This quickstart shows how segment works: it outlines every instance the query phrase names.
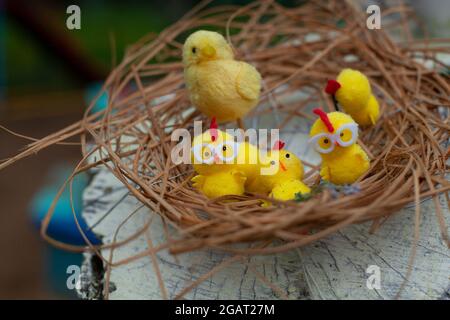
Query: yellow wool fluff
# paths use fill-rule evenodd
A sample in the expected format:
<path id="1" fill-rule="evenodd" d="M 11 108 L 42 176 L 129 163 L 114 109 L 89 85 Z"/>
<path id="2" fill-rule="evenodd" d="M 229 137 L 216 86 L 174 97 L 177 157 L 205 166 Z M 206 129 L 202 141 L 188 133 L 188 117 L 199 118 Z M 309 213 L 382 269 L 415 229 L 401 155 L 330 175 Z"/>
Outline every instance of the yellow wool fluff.
<path id="1" fill-rule="evenodd" d="M 269 195 L 278 200 L 293 200 L 296 193 L 309 193 L 309 189 L 302 181 L 304 169 L 300 159 L 291 152 L 284 150 L 273 150 L 264 154 L 255 146 L 247 142 L 235 145 L 234 150 L 230 147 L 234 142 L 234 137 L 218 129 L 214 131 L 210 129 L 193 139 L 191 158 L 193 162 L 194 170 L 199 174 L 192 178 L 193 186 L 210 198 L 214 198 L 226 195 L 242 195 L 246 191 L 260 194 Z M 219 161 L 227 157 L 230 161 Z M 271 173 L 265 176 L 262 170 L 266 173 Z"/>
<path id="2" fill-rule="evenodd" d="M 323 179 L 337 185 L 352 184 L 368 170 L 370 165 L 370 161 L 364 150 L 355 142 L 351 145 L 346 147 L 335 145 L 334 150 L 329 153 L 320 153 L 322 160 L 320 174 Z M 334 129 L 333 133 L 339 130 L 343 125 L 355 123 L 351 116 L 348 115 L 341 112 L 332 112 L 327 114 L 327 116 Z M 310 132 L 310 137 L 313 137 L 319 134 L 326 133 L 330 133 L 322 119 L 317 119 L 313 125 Z M 328 138 L 322 142 L 327 144 L 332 143 Z"/>
<path id="3" fill-rule="evenodd" d="M 254 178 L 247 181 L 247 190 L 254 193 L 267 194 L 271 197 L 278 200 L 294 200 L 297 193 L 305 194 L 310 192 L 310 188 L 302 182 L 304 171 L 303 165 L 300 159 L 292 152 L 285 150 L 271 150 L 261 161 L 260 168 L 268 169 L 273 166 L 273 174 L 269 174 L 265 175 L 261 174 Z"/>
<path id="4" fill-rule="evenodd" d="M 215 116 L 219 122 L 229 121 L 242 118 L 257 105 L 261 88 L 261 77 L 258 71 L 248 63 L 234 60 L 233 51 L 221 34 L 215 32 L 200 30 L 190 35 L 185 42 L 183 49 L 184 76 L 191 100 L 194 106 L 209 117 Z"/>
<path id="5" fill-rule="evenodd" d="M 356 70 L 350 69 L 343 69 L 338 76 L 336 80 L 342 86 L 336 91 L 335 95 L 336 99 L 342 107 L 345 112 L 351 115 L 354 120 L 360 125 L 365 126 L 374 125 L 379 117 L 379 106 L 375 97 L 372 93 L 370 84 L 368 78 L 362 73 Z"/>
<path id="6" fill-rule="evenodd" d="M 210 198 L 214 198 L 226 195 L 242 195 L 245 191 L 245 184 L 248 177 L 253 177 L 257 175 L 258 169 L 257 158 L 254 162 L 250 162 L 250 156 L 258 156 L 256 147 L 246 142 L 240 143 L 234 151 L 232 147 L 235 143 L 235 137 L 223 131 L 216 129 L 216 133 L 214 141 L 213 141 L 211 128 L 202 134 L 195 137 L 192 144 L 193 149 L 197 146 L 202 146 L 199 150 L 199 156 L 203 162 L 196 160 L 193 150 L 191 156 L 194 169 L 198 174 L 192 178 L 193 186 Z M 229 161 L 215 161 L 207 163 L 210 157 L 214 156 L 214 152 L 219 152 L 221 157 L 234 158 Z M 217 151 L 218 147 L 223 146 Z M 226 150 L 222 150 L 224 146 Z"/>

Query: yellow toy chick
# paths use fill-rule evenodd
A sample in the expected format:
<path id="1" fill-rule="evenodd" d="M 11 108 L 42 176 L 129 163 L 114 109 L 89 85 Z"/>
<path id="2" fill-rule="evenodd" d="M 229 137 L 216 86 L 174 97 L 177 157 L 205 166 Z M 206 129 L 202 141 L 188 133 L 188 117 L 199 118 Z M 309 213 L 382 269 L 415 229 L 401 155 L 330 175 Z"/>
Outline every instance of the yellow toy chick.
<path id="1" fill-rule="evenodd" d="M 277 141 L 272 150 L 265 155 L 261 155 L 258 147 L 247 142 L 236 142 L 234 136 L 219 130 L 214 116 L 210 127 L 211 128 L 193 139 L 191 158 L 194 169 L 198 174 L 192 178 L 193 186 L 209 198 L 214 198 L 227 195 L 242 195 L 247 191 L 268 195 L 279 200 L 293 200 L 297 193 L 309 193 L 310 189 L 301 181 L 304 173 L 302 162 L 292 152 L 281 150 L 285 143 Z"/>
<path id="2" fill-rule="evenodd" d="M 320 174 L 324 181 L 328 181 L 336 185 L 352 184 L 368 170 L 370 165 L 370 161 L 364 150 L 356 143 L 358 136 L 358 125 L 354 121 L 351 116 L 341 112 L 336 112 L 326 113 L 320 109 L 315 109 L 312 111 L 321 118 L 316 120 L 311 129 L 310 134 L 310 142 L 315 149 L 320 153 L 322 160 Z"/>
<path id="3" fill-rule="evenodd" d="M 186 84 L 190 94 L 190 98 L 195 107 L 205 114 L 210 117 L 216 116 L 219 122 L 241 119 L 258 104 L 261 86 L 261 77 L 258 71 L 248 63 L 234 60 L 233 51 L 222 35 L 215 32 L 200 30 L 190 35 L 184 43 L 183 52 L 184 75 Z"/>
<path id="4" fill-rule="evenodd" d="M 338 76 L 336 80 L 329 80 L 325 89 L 327 93 L 332 95 L 335 102 L 337 101 L 342 107 L 345 112 L 351 115 L 351 116 L 359 125 L 366 126 L 374 125 L 379 117 L 379 105 L 375 97 L 372 93 L 370 84 L 368 78 L 362 73 L 356 70 L 350 69 L 343 69 Z"/>
<path id="5" fill-rule="evenodd" d="M 303 166 L 299 158 L 291 152 L 286 150 L 282 150 L 284 143 L 278 140 L 265 159 L 261 160 L 260 166 L 260 170 L 266 170 L 261 172 L 258 176 L 252 179 L 252 176 L 247 182 L 247 190 L 254 193 L 267 194 L 274 199 L 287 201 L 295 199 L 295 195 L 299 193 L 303 194 L 310 193 L 310 188 L 302 182 L 304 171 Z M 266 202 L 264 205 L 268 205 Z"/>
<path id="6" fill-rule="evenodd" d="M 252 165 L 248 160 L 249 155 L 255 153 L 258 148 L 245 142 L 239 143 L 235 141 L 235 137 L 227 133 L 217 129 L 217 124 L 215 118 L 213 118 L 210 129 L 199 135 L 193 139 L 191 158 L 194 169 L 198 174 L 192 178 L 193 186 L 203 193 L 209 198 L 214 198 L 227 195 L 242 195 L 245 191 L 245 184 L 247 177 L 256 175 L 258 167 L 256 161 Z"/>

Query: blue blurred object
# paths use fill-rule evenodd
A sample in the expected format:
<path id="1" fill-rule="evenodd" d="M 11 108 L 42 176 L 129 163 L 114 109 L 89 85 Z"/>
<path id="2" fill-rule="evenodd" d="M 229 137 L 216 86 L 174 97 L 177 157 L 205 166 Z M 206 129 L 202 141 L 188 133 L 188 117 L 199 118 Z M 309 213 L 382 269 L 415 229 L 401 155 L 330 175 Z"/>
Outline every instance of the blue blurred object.
<path id="1" fill-rule="evenodd" d="M 83 257 L 81 253 L 72 253 L 50 246 L 46 249 L 45 269 L 46 271 L 44 276 L 52 290 L 57 294 L 70 298 L 78 298 L 74 289 L 68 287 L 67 283 L 69 275 L 67 270 L 71 266 L 81 267 Z M 56 204 L 55 209 L 47 230 L 47 234 L 51 237 L 57 240 L 68 244 L 77 245 L 85 245 L 86 243 L 75 222 L 71 204 L 70 193 L 70 187 L 68 183 Z M 31 215 L 32 221 L 36 228 L 40 229 L 42 220 L 44 219 L 52 203 L 59 190 L 73 170 L 69 167 L 63 165 L 53 167 L 47 179 L 46 185 L 36 194 L 31 203 Z M 88 176 L 85 174 L 80 174 L 74 177 L 72 185 L 72 193 L 73 207 L 78 221 L 82 230 L 91 243 L 97 245 L 102 243 L 88 227 L 82 216 L 83 202 L 82 198 L 83 192 L 88 184 Z"/>
<path id="2" fill-rule="evenodd" d="M 51 220 L 48 227 L 47 234 L 53 238 L 63 242 L 75 245 L 85 245 L 86 243 L 79 230 L 75 222 L 71 204 L 69 183 L 58 200 Z M 31 203 L 32 220 L 38 229 L 39 228 L 59 189 L 70 175 L 72 170 L 66 167 L 56 167 L 51 172 L 49 179 L 51 183 L 41 189 L 35 196 Z M 88 177 L 84 174 L 80 174 L 74 177 L 72 186 L 73 200 L 73 205 L 76 216 L 81 228 L 89 240 L 94 244 L 100 244 L 101 242 L 89 228 L 81 215 L 82 211 L 82 194 L 88 183 Z"/>
<path id="3" fill-rule="evenodd" d="M 46 280 L 47 285 L 51 291 L 59 296 L 66 298 L 74 299 L 78 298 L 76 291 L 67 286 L 67 282 L 72 273 L 68 273 L 69 266 L 81 266 L 83 259 L 83 254 L 70 252 L 56 248 L 52 246 L 48 246 L 45 251 L 44 269 L 45 273 L 43 276 Z"/>
<path id="4" fill-rule="evenodd" d="M 104 83 L 94 83 L 89 86 L 88 87 L 85 92 L 85 101 L 87 106 L 91 105 L 90 104 L 101 91 L 103 84 Z M 90 112 L 92 114 L 102 110 L 106 109 L 108 105 L 108 93 L 104 92 L 98 99 L 93 107 Z"/>
<path id="5" fill-rule="evenodd" d="M 47 229 L 47 233 L 50 237 L 67 244 L 82 246 L 87 244 L 75 221 L 74 212 L 81 229 L 86 237 L 92 244 L 97 245 L 101 244 L 101 240 L 91 231 L 82 216 L 83 204 L 83 200 L 82 195 L 89 182 L 87 174 L 81 173 L 74 177 L 72 184 L 72 200 L 70 194 L 70 186 L 68 183 L 63 192 L 57 201 Z M 44 276 L 53 292 L 68 298 L 77 298 L 76 291 L 68 287 L 67 282 L 69 277 L 68 268 L 72 266 L 81 266 L 83 259 L 82 254 L 69 252 L 50 246 L 46 251 L 45 268 L 46 272 Z M 74 170 L 66 165 L 61 165 L 52 167 L 45 186 L 33 197 L 30 208 L 32 221 L 35 226 L 39 231 L 41 224 L 52 204 L 59 190 Z M 87 106 L 93 100 L 100 91 L 102 87 L 102 83 L 96 83 L 88 87 L 85 96 Z M 108 96 L 105 92 L 99 98 L 91 111 L 93 113 L 100 111 L 106 108 L 108 104 Z"/>

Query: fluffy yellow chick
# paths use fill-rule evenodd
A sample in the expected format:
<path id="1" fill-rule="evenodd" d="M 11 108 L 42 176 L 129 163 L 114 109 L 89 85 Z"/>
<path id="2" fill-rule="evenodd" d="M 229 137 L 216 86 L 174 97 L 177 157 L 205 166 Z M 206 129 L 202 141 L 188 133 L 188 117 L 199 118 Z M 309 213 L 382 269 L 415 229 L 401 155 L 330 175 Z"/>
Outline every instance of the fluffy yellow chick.
<path id="1" fill-rule="evenodd" d="M 242 118 L 257 105 L 261 87 L 261 77 L 258 71 L 248 63 L 234 60 L 233 51 L 222 35 L 215 32 L 200 30 L 190 35 L 184 43 L 183 52 L 184 75 L 186 84 L 190 94 L 190 99 L 194 106 L 209 117 L 216 116 L 219 122 L 235 120 Z"/>
<path id="2" fill-rule="evenodd" d="M 354 121 L 351 116 L 341 112 L 336 112 L 326 113 L 320 109 L 315 109 L 314 113 L 320 116 L 313 125 L 310 132 L 310 142 L 319 153 L 322 159 L 320 174 L 324 181 L 328 181 L 336 185 L 352 184 L 369 169 L 370 163 L 368 156 L 362 148 L 356 143 L 358 135 L 358 125 Z"/>
<path id="3" fill-rule="evenodd" d="M 251 177 L 247 182 L 247 190 L 254 193 L 267 194 L 271 197 L 278 200 L 294 200 L 297 193 L 305 194 L 310 192 L 310 188 L 301 181 L 303 179 L 304 171 L 303 166 L 299 158 L 292 152 L 285 150 L 281 150 L 284 145 L 285 144 L 278 140 L 274 147 L 260 163 L 260 170 L 265 168 L 265 172 L 261 171 L 259 175 L 252 179 Z"/>
<path id="4" fill-rule="evenodd" d="M 287 180 L 280 183 L 276 183 L 269 196 L 275 199 L 284 201 L 291 200 L 295 199 L 295 195 L 298 193 L 303 194 L 307 194 L 311 192 L 310 188 L 306 185 L 299 179 L 290 179 L 292 180 Z"/>
<path id="5" fill-rule="evenodd" d="M 245 190 L 245 184 L 246 178 L 243 173 L 232 169 L 228 170 L 224 170 L 214 173 L 207 175 L 197 175 L 192 178 L 193 186 L 196 188 L 209 198 L 216 198 L 221 196 L 230 195 L 240 195 L 244 194 Z"/>
<path id="6" fill-rule="evenodd" d="M 365 126 L 374 125 L 379 117 L 379 105 L 375 97 L 372 93 L 370 84 L 368 78 L 362 73 L 356 70 L 350 69 L 343 69 L 338 76 L 336 80 L 329 80 L 325 91 L 333 96 L 333 97 L 342 107 L 345 112 L 351 115 L 352 118 L 360 125 Z"/>
<path id="7" fill-rule="evenodd" d="M 214 117 L 210 129 L 199 135 L 193 139 L 191 158 L 194 169 L 198 174 L 192 178 L 193 186 L 210 198 L 214 198 L 226 195 L 242 195 L 245 191 L 245 184 L 247 177 L 251 177 L 256 175 L 258 171 L 257 159 L 254 163 L 249 162 L 249 157 L 257 151 L 257 147 L 245 142 L 241 143 L 237 143 L 235 137 L 227 133 L 217 129 L 217 125 Z"/>

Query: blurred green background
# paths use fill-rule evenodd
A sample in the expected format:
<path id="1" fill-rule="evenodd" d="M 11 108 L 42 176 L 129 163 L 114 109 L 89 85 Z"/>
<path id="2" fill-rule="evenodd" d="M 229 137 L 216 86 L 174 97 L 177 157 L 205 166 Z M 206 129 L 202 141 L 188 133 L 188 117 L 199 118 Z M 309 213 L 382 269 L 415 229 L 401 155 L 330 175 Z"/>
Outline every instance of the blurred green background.
<path id="1" fill-rule="evenodd" d="M 103 79 L 111 68 L 111 62 L 113 54 L 112 39 L 114 39 L 117 61 L 121 60 L 125 48 L 150 32 L 157 33 L 175 21 L 200 1 L 191 0 L 143 1 L 107 1 L 103 0 L 89 1 L 55 1 L 45 0 L 35 1 L 17 0 L 15 1 L 3 1 L 6 5 L 6 16 L 4 20 L 4 37 L 2 41 L 5 48 L 6 62 L 6 94 L 15 94 L 22 91 L 61 90 L 72 90 L 87 81 L 90 77 Z M 63 58 L 67 58 L 54 49 L 62 40 L 70 48 L 80 64 L 88 66 L 90 74 L 77 74 Z M 81 30 L 67 30 L 66 25 L 66 8 L 74 3 L 81 8 Z M 251 1 L 216 0 L 213 5 L 230 4 L 245 4 Z M 32 29 L 33 23 L 41 24 L 43 30 Z M 289 4 L 301 1 L 280 1 Z"/>
<path id="2" fill-rule="evenodd" d="M 111 39 L 115 39 L 117 59 L 121 58 L 125 47 L 149 32 L 159 32 L 166 26 L 174 21 L 192 6 L 193 1 L 166 1 L 162 2 L 142 1 L 103 1 L 11 1 L 12 13 L 8 10 L 4 24 L 6 32 L 4 41 L 7 64 L 6 72 L 7 94 L 12 94 L 25 90 L 35 91 L 52 89 L 59 90 L 72 89 L 88 79 L 86 75 L 71 74 L 71 70 L 58 52 L 51 46 L 58 45 L 59 37 L 64 40 L 82 61 L 80 63 L 89 64 L 93 74 L 103 78 L 111 67 L 112 48 Z M 66 8 L 75 2 L 81 9 L 82 30 L 67 30 L 66 25 Z M 38 23 L 42 23 L 46 33 L 41 30 L 30 30 L 28 25 L 23 23 L 23 17 L 31 13 Z"/>
<path id="3" fill-rule="evenodd" d="M 91 81 L 104 79 L 112 66 L 111 59 L 115 55 L 120 62 L 126 47 L 150 32 L 157 33 L 178 19 L 200 1 L 191 0 L 140 1 L 90 0 L 0 0 L 0 97 L 12 97 L 29 93 L 43 93 L 47 91 L 84 89 L 86 84 Z M 449 0 L 411 0 L 405 2 L 415 6 L 435 35 L 440 36 L 448 35 L 450 29 L 449 8 Z M 66 8 L 74 3 L 81 8 L 82 30 L 67 30 L 66 25 Z M 244 0 L 215 0 L 211 5 L 232 4 L 245 5 L 251 1 Z M 285 0 L 280 2 L 286 5 L 299 4 L 300 0 Z M 375 3 L 382 5 L 387 1 L 361 1 L 368 4 Z M 112 38 L 115 43 L 115 53 L 113 55 Z M 66 53 L 61 52 L 62 45 L 67 48 Z"/>
<path id="4" fill-rule="evenodd" d="M 61 105 L 70 96 L 72 101 L 81 102 L 82 91 L 93 82 L 105 79 L 112 66 L 113 57 L 120 62 L 127 47 L 149 33 L 157 33 L 174 22 L 197 4 L 198 0 L 132 1 L 98 0 L 94 1 L 80 0 L 73 1 L 63 0 L 0 0 L 0 100 L 0 117 L 11 119 L 39 116 L 58 115 L 62 114 Z M 67 7 L 74 4 L 81 8 L 81 30 L 70 30 L 66 28 Z M 244 0 L 215 0 L 210 6 L 227 4 L 244 5 L 252 1 Z M 24 95 L 35 101 L 44 101 L 38 112 L 30 106 Z M 65 112 L 73 113 L 84 106 L 70 103 L 63 108 Z M 291 5 L 302 2 L 298 0 L 284 0 L 280 3 Z"/>

